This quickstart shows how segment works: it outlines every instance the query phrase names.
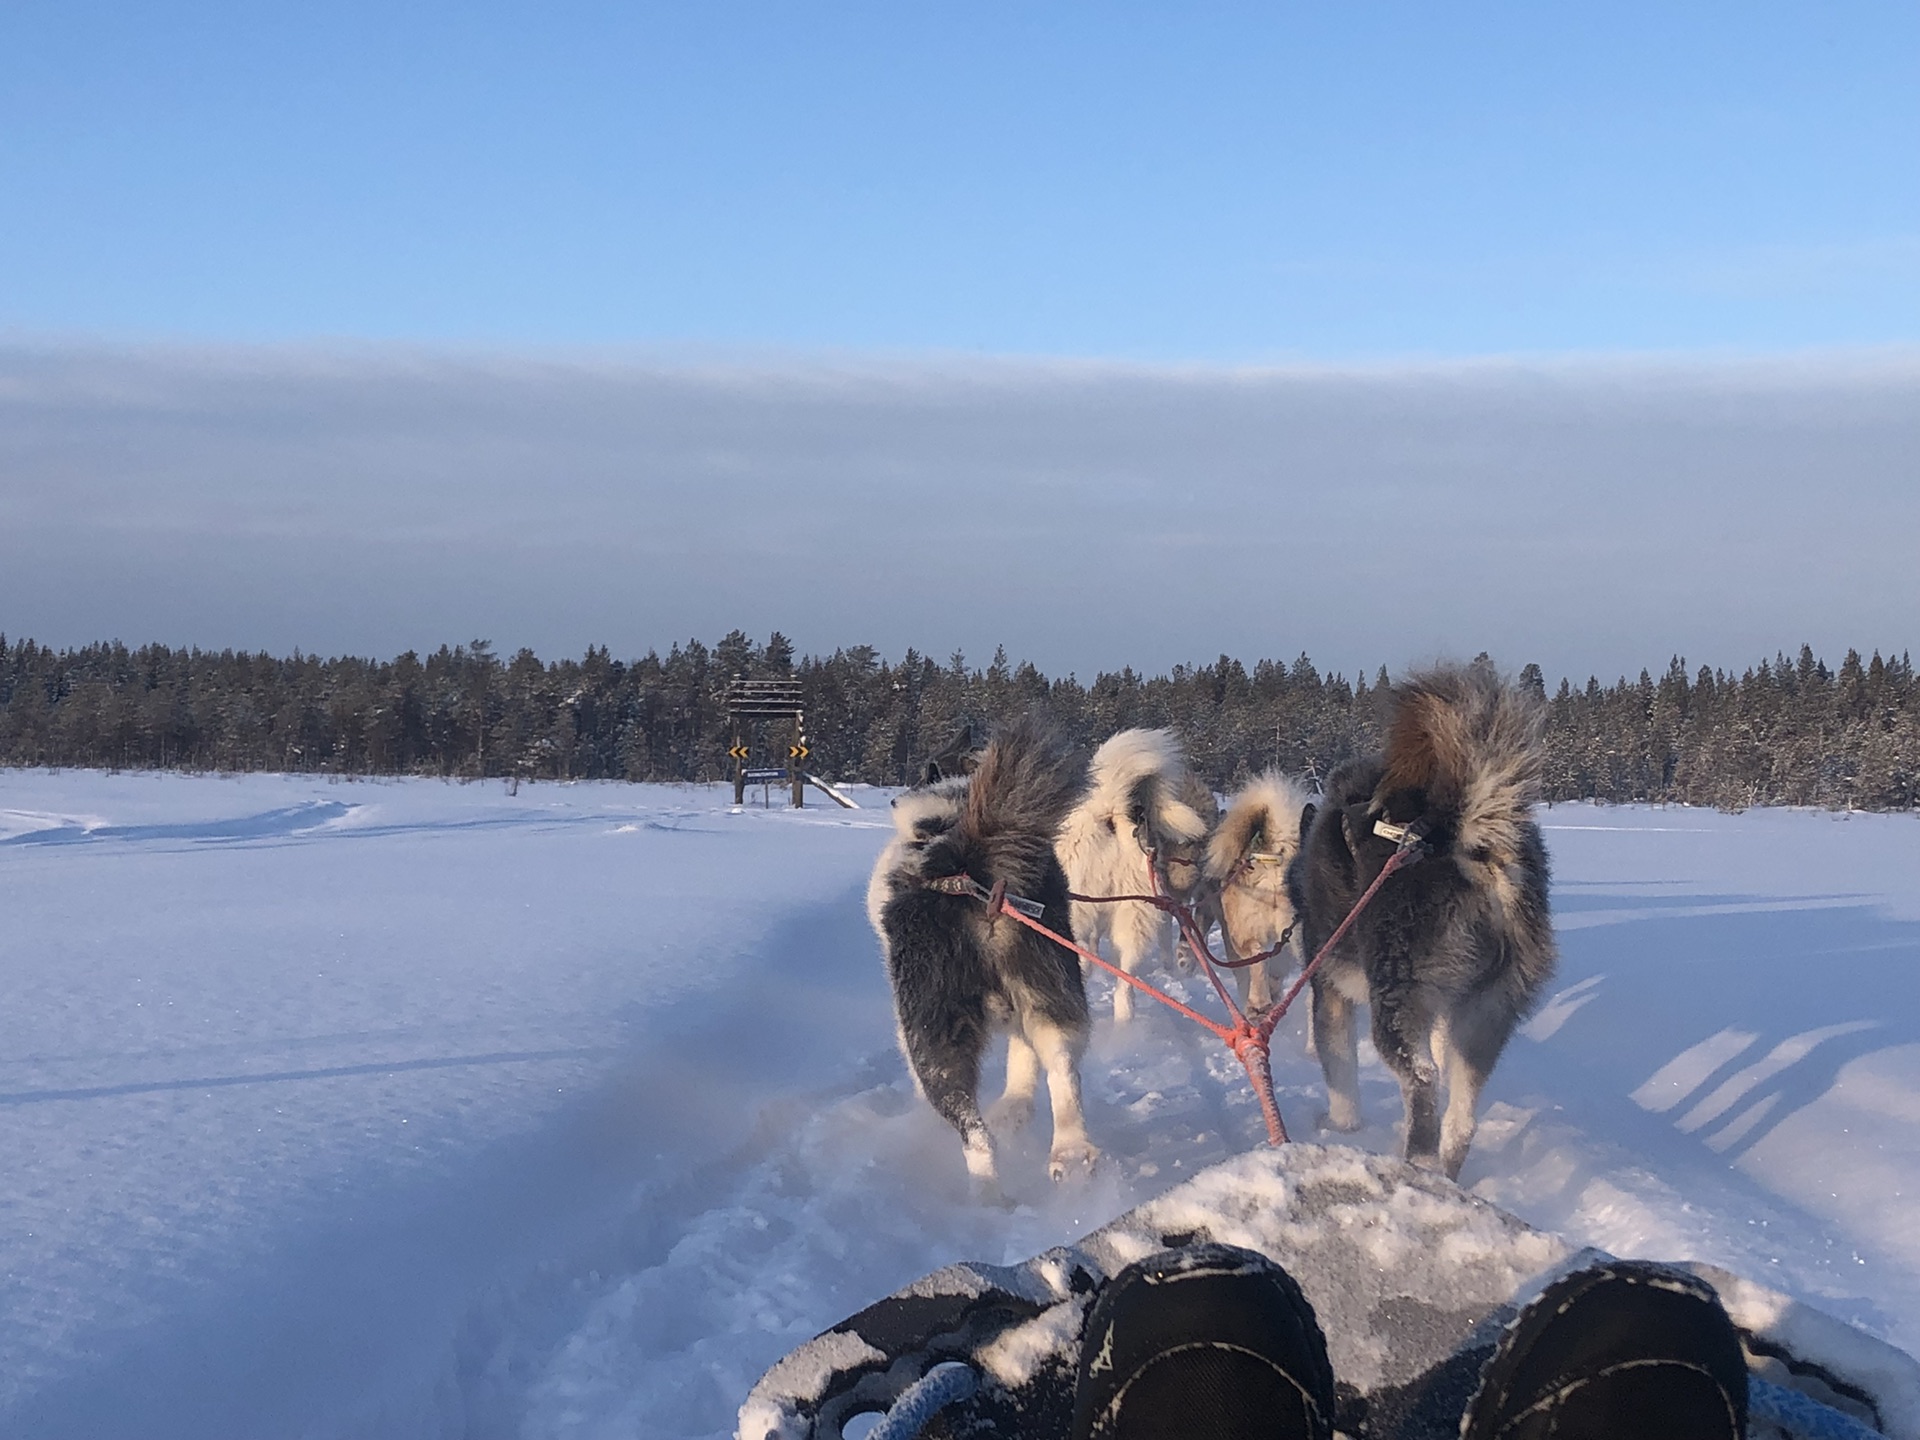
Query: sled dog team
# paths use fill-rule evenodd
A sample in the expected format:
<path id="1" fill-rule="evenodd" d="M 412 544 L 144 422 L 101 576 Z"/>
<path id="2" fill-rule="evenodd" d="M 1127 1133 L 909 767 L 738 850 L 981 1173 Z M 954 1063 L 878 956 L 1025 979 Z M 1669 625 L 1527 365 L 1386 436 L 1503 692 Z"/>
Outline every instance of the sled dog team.
<path id="1" fill-rule="evenodd" d="M 1254 778 L 1221 810 L 1168 730 L 1126 730 L 1108 739 L 1085 765 L 1043 728 L 1024 721 L 1000 732 L 981 750 L 955 746 L 929 763 L 927 782 L 894 802 L 894 832 L 869 882 L 868 909 L 893 987 L 900 1044 L 921 1093 L 960 1135 L 968 1171 L 979 1194 L 998 1190 L 993 1134 L 1029 1119 L 1044 1069 L 1053 1115 L 1050 1173 L 1058 1180 L 1098 1158 L 1082 1117 L 1079 1072 L 1091 1025 L 1080 958 L 1033 930 L 990 912 L 977 895 L 997 889 L 1021 899 L 1046 927 L 1096 951 L 1104 945 L 1130 975 L 1147 959 L 1173 960 L 1178 942 L 1166 917 L 1146 903 L 1091 904 L 1068 897 L 1164 893 L 1194 908 L 1204 927 L 1217 922 L 1228 959 L 1257 955 L 1292 935 L 1291 954 L 1303 962 L 1319 950 L 1394 853 L 1404 826 L 1424 840 L 1425 860 L 1390 877 L 1311 980 L 1311 1035 L 1327 1082 L 1329 1127 L 1349 1131 L 1361 1127 L 1355 1007 L 1367 1005 L 1374 1047 L 1399 1082 L 1406 1110 L 1405 1156 L 1457 1176 L 1473 1137 L 1478 1096 L 1514 1028 L 1532 1007 L 1555 968 L 1546 853 L 1532 810 L 1541 774 L 1544 706 L 1481 662 L 1418 672 L 1396 687 L 1383 751 L 1338 765 L 1315 796 L 1276 771 Z M 1243 1008 L 1267 1009 L 1293 960 L 1283 956 L 1236 972 Z M 987 1116 L 979 1108 L 980 1069 L 995 1033 L 1008 1035 L 1006 1090 Z M 1115 985 L 1115 1021 L 1126 1022 L 1134 1010 L 1132 986 Z"/>

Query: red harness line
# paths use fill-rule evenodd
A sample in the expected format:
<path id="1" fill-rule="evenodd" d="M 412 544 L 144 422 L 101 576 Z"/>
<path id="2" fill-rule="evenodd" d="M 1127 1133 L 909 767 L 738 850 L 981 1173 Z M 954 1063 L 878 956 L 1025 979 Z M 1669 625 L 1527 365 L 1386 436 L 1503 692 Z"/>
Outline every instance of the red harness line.
<path id="1" fill-rule="evenodd" d="M 1249 1021 L 1220 979 L 1217 967 L 1237 968 L 1215 959 L 1190 908 L 1164 895 L 1069 896 L 1071 900 L 1086 903 L 1143 902 L 1172 915 L 1234 1021 L 1230 1027 L 1206 1016 L 1053 930 L 1015 907 L 1000 887 L 987 897 L 989 908 L 1035 931 L 1197 1023 L 1227 1044 L 1247 1071 L 1265 1117 L 1270 1145 L 1279 1146 L 1289 1139 L 1274 1093 L 1269 1054 L 1271 1035 L 1281 1019 L 1335 945 L 1341 941 L 1390 876 L 1419 859 L 1425 850 L 1416 837 L 1404 840 L 1307 965 L 1282 999 L 1257 1022 Z M 1266 958 L 1264 954 L 1237 963 L 1242 966 Z M 1150 862 L 1149 871 L 1157 888 L 1158 877 Z"/>

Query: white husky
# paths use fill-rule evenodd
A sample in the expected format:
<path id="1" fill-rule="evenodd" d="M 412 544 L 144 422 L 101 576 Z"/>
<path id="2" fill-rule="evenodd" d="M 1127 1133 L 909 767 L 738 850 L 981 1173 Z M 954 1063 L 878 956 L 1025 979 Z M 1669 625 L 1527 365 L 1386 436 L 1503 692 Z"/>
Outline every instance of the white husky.
<path id="1" fill-rule="evenodd" d="M 1089 792 L 1069 815 L 1058 842 L 1059 856 L 1073 893 L 1090 896 L 1151 893 L 1155 882 L 1149 871 L 1149 851 L 1157 864 L 1162 891 L 1189 904 L 1203 894 L 1201 859 L 1204 842 L 1218 812 L 1214 796 L 1192 773 L 1176 734 L 1162 729 L 1129 729 L 1113 735 L 1093 754 Z M 1122 970 L 1133 975 L 1150 954 L 1171 959 L 1173 929 L 1163 913 L 1144 903 L 1094 904 L 1077 901 L 1070 908 L 1077 942 L 1096 951 L 1110 937 Z M 1132 988 L 1122 983 L 1115 988 L 1115 1019 L 1123 1022 L 1132 1018 Z"/>

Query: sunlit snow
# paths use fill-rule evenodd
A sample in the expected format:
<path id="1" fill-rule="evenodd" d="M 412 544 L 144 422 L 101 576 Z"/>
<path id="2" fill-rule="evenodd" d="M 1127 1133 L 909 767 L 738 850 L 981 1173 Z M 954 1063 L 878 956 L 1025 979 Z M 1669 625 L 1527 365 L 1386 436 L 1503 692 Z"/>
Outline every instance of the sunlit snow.
<path id="1" fill-rule="evenodd" d="M 1086 1067 L 1089 1126 L 1108 1159 L 1090 1179 L 1056 1188 L 1045 1179 L 1045 1122 L 1008 1147 L 1009 1209 L 970 1204 L 958 1144 L 907 1082 L 860 891 L 887 832 L 883 794 L 856 790 L 874 809 L 730 810 L 730 792 L 707 788 L 475 784 L 0 772 L 0 1128 L 0 1433 L 46 1436 L 302 1435 L 705 1436 L 729 1434 L 745 1391 L 782 1353 L 881 1294 L 951 1260 L 1013 1261 L 1074 1238 L 1264 1136 L 1240 1066 L 1198 1027 L 1150 1006 L 1127 1031 L 1101 1020 Z M 1911 1350 L 1920 1347 L 1920 1232 L 1907 1222 L 1920 1189 L 1920 824 L 1914 817 L 1562 807 L 1542 813 L 1554 859 L 1564 970 L 1494 1077 L 1463 1183 L 1534 1224 L 1616 1252 L 1709 1261 L 1800 1297 Z M 1292 1021 L 1274 1049 L 1282 1110 L 1308 1136 L 1322 1100 Z M 1393 1150 L 1399 1101 L 1384 1069 L 1368 1064 L 1366 1149 Z"/>

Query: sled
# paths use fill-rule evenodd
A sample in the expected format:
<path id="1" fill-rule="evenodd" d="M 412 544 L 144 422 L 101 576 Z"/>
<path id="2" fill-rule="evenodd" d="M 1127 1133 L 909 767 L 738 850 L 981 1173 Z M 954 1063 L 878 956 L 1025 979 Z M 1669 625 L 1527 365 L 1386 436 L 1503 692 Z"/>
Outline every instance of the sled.
<path id="1" fill-rule="evenodd" d="M 932 1440 L 1066 1436 L 1071 1416 L 1079 1333 L 1092 1297 L 1107 1278 L 1148 1253 L 1211 1240 L 1261 1251 L 1291 1271 L 1318 1314 L 1338 1381 L 1337 1430 L 1352 1440 L 1453 1440 L 1483 1364 L 1517 1311 L 1556 1277 L 1604 1257 L 1528 1225 L 1431 1171 L 1345 1147 L 1295 1143 L 1229 1159 L 1068 1245 L 1014 1266 L 953 1264 L 870 1306 L 784 1357 L 759 1380 L 740 1410 L 738 1440 L 856 1440 L 890 1409 L 940 1405 L 918 1433 Z M 1920 1440 L 1920 1362 L 1855 1327 L 1756 1282 L 1699 1263 L 1681 1265 L 1714 1287 L 1740 1333 L 1753 1381 L 1753 1440 L 1879 1434 L 1891 1440 Z"/>

